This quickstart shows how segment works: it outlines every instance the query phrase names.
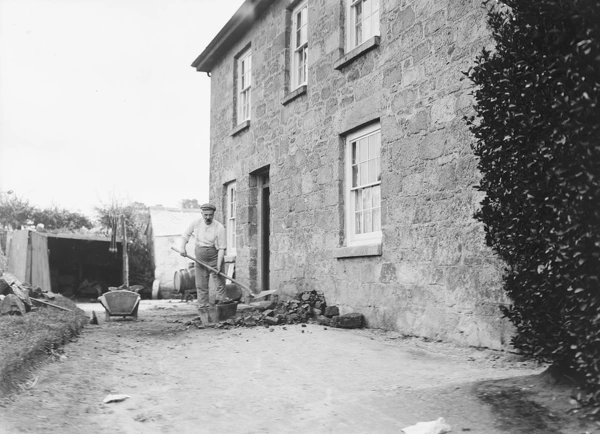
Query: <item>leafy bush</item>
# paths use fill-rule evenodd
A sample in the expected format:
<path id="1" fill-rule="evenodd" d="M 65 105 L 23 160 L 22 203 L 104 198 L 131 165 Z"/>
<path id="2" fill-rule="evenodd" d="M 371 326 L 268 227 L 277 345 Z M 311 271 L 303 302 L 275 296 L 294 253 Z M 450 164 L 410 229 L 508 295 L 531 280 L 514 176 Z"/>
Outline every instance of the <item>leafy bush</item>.
<path id="1" fill-rule="evenodd" d="M 517 328 L 512 344 L 527 354 L 561 367 L 573 369 L 585 377 L 584 384 L 587 394 L 579 398 L 586 404 L 600 404 L 600 106 L 600 3 L 596 0 L 503 0 L 499 3 L 486 2 L 489 23 L 495 43 L 494 52 L 483 50 L 467 75 L 475 84 L 476 116 L 468 120 L 476 139 L 474 149 L 482 176 L 479 188 L 487 194 L 476 217 L 486 226 L 486 241 L 507 264 L 503 285 L 513 303 L 502 311 Z"/>

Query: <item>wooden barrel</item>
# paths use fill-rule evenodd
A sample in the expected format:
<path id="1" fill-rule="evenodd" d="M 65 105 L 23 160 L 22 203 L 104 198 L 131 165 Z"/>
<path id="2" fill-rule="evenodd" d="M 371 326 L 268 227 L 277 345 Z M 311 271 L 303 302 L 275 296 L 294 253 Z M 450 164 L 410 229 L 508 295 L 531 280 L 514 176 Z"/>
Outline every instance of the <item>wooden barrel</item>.
<path id="1" fill-rule="evenodd" d="M 186 290 L 195 288 L 195 272 L 193 268 L 189 268 L 187 269 L 183 269 L 179 270 L 174 273 L 174 287 L 177 292 L 182 292 Z"/>

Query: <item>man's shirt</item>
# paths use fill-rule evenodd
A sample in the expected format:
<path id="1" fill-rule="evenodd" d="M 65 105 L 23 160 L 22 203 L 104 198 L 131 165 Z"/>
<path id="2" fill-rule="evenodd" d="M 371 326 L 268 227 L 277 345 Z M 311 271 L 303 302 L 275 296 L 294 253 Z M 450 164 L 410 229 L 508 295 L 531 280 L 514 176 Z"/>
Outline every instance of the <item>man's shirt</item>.
<path id="1" fill-rule="evenodd" d="M 217 250 L 226 249 L 226 232 L 224 226 L 219 222 L 215 220 L 209 225 L 206 225 L 202 217 L 200 219 L 192 221 L 188 227 L 181 236 L 185 241 L 186 244 L 193 233 L 195 236 L 195 245 L 200 246 L 209 247 L 214 246 Z"/>

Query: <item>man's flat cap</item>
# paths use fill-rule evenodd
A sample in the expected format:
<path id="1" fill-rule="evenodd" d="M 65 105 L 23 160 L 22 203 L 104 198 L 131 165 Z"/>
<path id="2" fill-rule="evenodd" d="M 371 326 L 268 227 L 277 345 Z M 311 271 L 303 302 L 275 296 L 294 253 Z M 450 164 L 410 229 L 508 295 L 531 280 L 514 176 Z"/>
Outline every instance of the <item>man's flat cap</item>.
<path id="1" fill-rule="evenodd" d="M 209 203 L 206 203 L 200 206 L 201 210 L 209 210 L 216 211 L 216 207 L 213 205 Z"/>

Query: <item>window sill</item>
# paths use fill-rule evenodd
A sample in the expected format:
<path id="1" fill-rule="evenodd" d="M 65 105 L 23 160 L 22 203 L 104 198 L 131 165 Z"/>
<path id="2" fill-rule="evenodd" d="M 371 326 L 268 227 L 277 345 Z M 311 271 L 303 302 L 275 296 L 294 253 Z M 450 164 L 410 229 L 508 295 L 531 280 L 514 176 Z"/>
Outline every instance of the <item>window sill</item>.
<path id="1" fill-rule="evenodd" d="M 250 125 L 250 120 L 247 120 L 241 123 L 233 129 L 230 135 L 233 136 L 234 136 L 247 129 L 249 129 Z"/>
<path id="2" fill-rule="evenodd" d="M 293 91 L 285 95 L 285 96 L 282 101 L 282 105 L 286 105 L 295 99 L 307 93 L 307 85 L 302 85 Z"/>
<path id="3" fill-rule="evenodd" d="M 374 245 L 369 245 L 355 246 L 339 248 L 334 251 L 334 258 L 339 259 L 358 257 L 378 256 L 382 255 L 382 244 L 376 244 Z"/>
<path id="4" fill-rule="evenodd" d="M 380 42 L 380 36 L 374 36 L 363 43 L 349 52 L 334 63 L 334 69 L 339 70 L 343 69 L 346 66 L 351 63 L 357 58 L 363 55 L 369 51 L 379 46 Z"/>

